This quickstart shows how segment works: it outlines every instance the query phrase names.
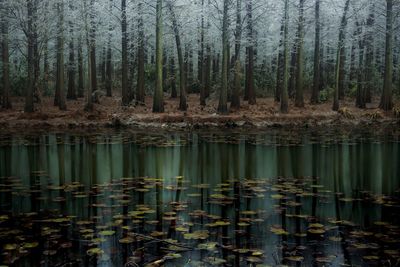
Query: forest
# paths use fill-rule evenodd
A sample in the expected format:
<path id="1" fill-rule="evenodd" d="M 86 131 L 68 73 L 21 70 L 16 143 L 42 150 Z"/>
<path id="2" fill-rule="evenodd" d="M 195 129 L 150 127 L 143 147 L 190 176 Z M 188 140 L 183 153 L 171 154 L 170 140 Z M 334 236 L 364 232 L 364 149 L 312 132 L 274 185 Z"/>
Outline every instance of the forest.
<path id="1" fill-rule="evenodd" d="M 206 267 L 363 266 L 400 267 L 400 0 L 0 0 L 0 267 Z"/>
<path id="2" fill-rule="evenodd" d="M 12 109 L 14 100 L 24 98 L 23 111 L 30 113 L 53 104 L 62 111 L 68 109 L 70 102 L 80 99 L 80 108 L 89 111 L 104 98 L 111 97 L 118 98 L 112 104 L 126 107 L 149 106 L 154 113 L 163 113 L 166 100 L 176 99 L 174 110 L 186 111 L 189 105 L 205 107 L 214 100 L 218 103 L 210 113 L 225 114 L 239 110 L 244 103 L 250 106 L 257 104 L 257 100 L 272 98 L 280 113 L 288 113 L 292 102 L 295 108 L 324 103 L 334 111 L 340 111 L 342 100 L 353 101 L 352 106 L 362 109 L 378 107 L 384 111 L 394 110 L 394 115 L 399 116 L 399 108 L 394 108 L 400 91 L 399 6 L 397 1 L 344 0 L 330 1 L 318 0 L 278 1 L 242 0 L 159 0 L 155 1 L 97 0 L 74 1 L 70 0 L 1 0 L 1 46 L 2 62 L 1 103 L 3 109 Z M 192 102 L 187 100 L 189 95 L 194 95 Z M 146 104 L 146 96 L 153 100 Z M 54 99 L 43 103 L 43 99 Z"/>

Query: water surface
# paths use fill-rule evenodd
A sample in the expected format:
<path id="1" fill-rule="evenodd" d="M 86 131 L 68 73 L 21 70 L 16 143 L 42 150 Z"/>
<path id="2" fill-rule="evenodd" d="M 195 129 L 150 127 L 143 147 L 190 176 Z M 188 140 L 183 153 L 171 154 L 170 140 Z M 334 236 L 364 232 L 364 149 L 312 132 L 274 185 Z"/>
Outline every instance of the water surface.
<path id="1" fill-rule="evenodd" d="M 248 134 L 192 133 L 122 133 L 94 135 L 47 134 L 26 135 L 9 135 L 1 137 L 0 154 L 0 264 L 16 266 L 139 266 L 154 263 L 170 266 L 207 266 L 214 265 L 237 266 L 273 266 L 280 265 L 313 266 L 395 266 L 399 264 L 400 209 L 399 205 L 400 171 L 400 145 L 398 136 L 346 135 L 277 132 Z"/>

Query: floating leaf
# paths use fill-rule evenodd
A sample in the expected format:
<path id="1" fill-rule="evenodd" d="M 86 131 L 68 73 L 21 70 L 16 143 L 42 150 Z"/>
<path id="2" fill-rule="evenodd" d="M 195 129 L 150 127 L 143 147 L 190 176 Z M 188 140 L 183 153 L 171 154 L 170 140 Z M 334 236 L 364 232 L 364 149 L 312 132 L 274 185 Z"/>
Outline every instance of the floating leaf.
<path id="1" fill-rule="evenodd" d="M 100 235 L 105 236 L 111 236 L 115 234 L 115 231 L 110 230 L 107 230 L 99 232 Z"/>
<path id="2" fill-rule="evenodd" d="M 3 249 L 9 251 L 15 250 L 19 247 L 18 246 L 17 244 L 7 244 L 3 246 Z"/>
<path id="3" fill-rule="evenodd" d="M 28 249 L 36 248 L 39 244 L 38 242 L 34 242 L 30 243 L 25 243 L 23 246 L 23 248 Z"/>
<path id="4" fill-rule="evenodd" d="M 271 226 L 270 231 L 273 233 L 277 235 L 288 235 L 289 233 L 282 228 L 276 227 L 272 227 Z"/>
<path id="5" fill-rule="evenodd" d="M 100 255 L 104 254 L 104 251 L 102 249 L 98 248 L 92 248 L 88 250 L 87 251 L 87 255 L 92 256 L 97 255 L 95 256 Z"/>
<path id="6" fill-rule="evenodd" d="M 134 239 L 131 237 L 126 237 L 121 239 L 120 238 L 119 243 L 124 244 L 130 244 L 134 242 Z"/>
<path id="7" fill-rule="evenodd" d="M 288 260 L 290 261 L 299 262 L 300 262 L 304 260 L 304 257 L 300 256 L 290 256 L 288 257 L 284 258 Z"/>

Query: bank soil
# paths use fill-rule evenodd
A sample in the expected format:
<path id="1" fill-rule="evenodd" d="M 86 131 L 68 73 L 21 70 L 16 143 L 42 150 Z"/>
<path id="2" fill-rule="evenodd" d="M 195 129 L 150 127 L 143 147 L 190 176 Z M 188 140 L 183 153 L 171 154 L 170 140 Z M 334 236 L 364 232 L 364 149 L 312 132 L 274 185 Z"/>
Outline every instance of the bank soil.
<path id="1" fill-rule="evenodd" d="M 184 112 L 178 111 L 179 99 L 172 99 L 165 96 L 165 113 L 159 114 L 151 113 L 152 98 L 147 96 L 145 105 L 122 107 L 120 98 L 116 97 L 108 98 L 104 97 L 100 100 L 100 104 L 95 104 L 93 112 L 84 111 L 84 99 L 74 100 L 67 103 L 68 111 L 61 111 L 53 105 L 53 99 L 49 97 L 43 99 L 41 104 L 36 106 L 36 112 L 31 114 L 23 112 L 24 98 L 13 98 L 13 109 L 0 111 L 0 126 L 3 131 L 34 130 L 96 129 L 107 128 L 157 129 L 186 130 L 216 128 L 220 129 L 235 128 L 245 129 L 291 128 L 356 127 L 373 127 L 377 129 L 398 129 L 400 124 L 397 112 L 383 112 L 378 109 L 379 99 L 377 98 L 364 110 L 354 107 L 354 100 L 348 99 L 341 101 L 341 108 L 339 112 L 332 111 L 330 102 L 314 105 L 306 104 L 304 108 L 296 108 L 291 102 L 289 114 L 280 114 L 279 109 L 279 103 L 275 103 L 273 98 L 257 98 L 257 105 L 249 105 L 242 101 L 242 109 L 233 111 L 226 115 L 220 115 L 215 112 L 219 101 L 210 99 L 205 107 L 200 106 L 199 95 L 188 95 L 188 110 Z M 396 107 L 400 107 L 400 103 L 396 102 Z"/>

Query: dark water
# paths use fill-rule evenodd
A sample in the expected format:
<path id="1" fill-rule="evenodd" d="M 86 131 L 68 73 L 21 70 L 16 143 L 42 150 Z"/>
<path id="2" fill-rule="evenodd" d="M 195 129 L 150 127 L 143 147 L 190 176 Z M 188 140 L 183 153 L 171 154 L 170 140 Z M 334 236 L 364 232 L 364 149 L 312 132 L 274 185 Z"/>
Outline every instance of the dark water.
<path id="1" fill-rule="evenodd" d="M 390 135 L 377 137 L 372 135 L 348 136 L 284 133 L 264 134 L 216 134 L 210 133 L 188 134 L 163 134 L 125 133 L 83 136 L 63 134 L 16 136 L 3 136 L 0 141 L 0 265 L 15 266 L 141 266 L 148 264 L 174 266 L 281 266 L 400 266 L 400 210 L 399 206 L 400 170 L 400 145 L 398 137 Z"/>

